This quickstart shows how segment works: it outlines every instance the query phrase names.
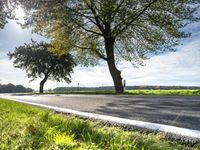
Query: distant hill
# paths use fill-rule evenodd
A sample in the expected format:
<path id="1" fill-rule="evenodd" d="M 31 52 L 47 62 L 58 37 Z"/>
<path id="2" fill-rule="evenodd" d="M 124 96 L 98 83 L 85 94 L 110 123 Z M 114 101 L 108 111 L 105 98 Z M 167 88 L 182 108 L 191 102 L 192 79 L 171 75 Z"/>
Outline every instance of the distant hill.
<path id="1" fill-rule="evenodd" d="M 20 85 L 14 85 L 10 83 L 8 84 L 0 84 L 0 93 L 22 93 L 29 92 L 33 92 L 33 89 L 29 88 L 25 88 L 24 86 Z"/>
<path id="2" fill-rule="evenodd" d="M 160 90 L 158 89 L 163 90 L 176 90 L 185 89 L 196 90 L 200 90 L 200 87 L 196 86 L 146 86 L 140 85 L 142 86 L 126 86 L 126 90 Z M 91 90 L 95 91 L 99 91 L 114 90 L 114 87 L 110 86 L 104 86 L 100 87 L 58 87 L 52 90 L 56 92 L 73 91 L 91 91 Z"/>

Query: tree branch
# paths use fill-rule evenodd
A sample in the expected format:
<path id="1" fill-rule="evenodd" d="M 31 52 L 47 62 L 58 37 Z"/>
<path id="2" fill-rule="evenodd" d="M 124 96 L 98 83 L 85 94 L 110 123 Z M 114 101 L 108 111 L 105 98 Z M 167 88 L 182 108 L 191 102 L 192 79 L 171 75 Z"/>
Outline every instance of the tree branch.
<path id="1" fill-rule="evenodd" d="M 84 30 L 88 32 L 92 33 L 102 36 L 104 35 L 102 34 L 92 30 L 90 30 L 86 28 L 85 27 L 78 24 L 76 24 Z"/>
<path id="2" fill-rule="evenodd" d="M 112 15 L 111 20 L 113 20 L 117 13 L 120 8 L 124 2 L 126 0 L 122 0 L 115 10 L 114 9 L 113 17 Z"/>
<path id="3" fill-rule="evenodd" d="M 88 32 L 101 36 L 103 36 L 103 34 L 95 31 L 93 30 L 88 29 L 85 27 L 83 27 L 85 26 L 79 23 L 75 20 L 72 20 L 77 26 Z M 67 25 L 67 21 L 66 23 L 63 23 L 63 25 Z M 85 24 L 86 24 L 86 23 L 85 22 Z"/>
<path id="4" fill-rule="evenodd" d="M 119 29 L 117 33 L 116 31 L 115 37 L 116 36 L 121 33 L 126 29 L 128 28 L 126 27 L 128 27 L 136 20 L 148 9 L 151 5 L 158 1 L 159 0 L 153 0 L 153 1 L 148 4 L 148 5 L 143 8 L 141 12 L 139 12 L 132 20 L 131 18 L 131 22 L 130 20 L 125 27 L 120 30 Z M 121 22 L 114 27 L 113 32 L 115 32 L 120 25 L 124 23 L 124 21 Z M 124 20 L 128 20 L 130 17 L 126 19 Z M 131 17 L 132 18 L 132 15 Z"/>
<path id="5" fill-rule="evenodd" d="M 91 5 L 85 0 L 84 1 L 89 9 L 90 9 L 94 16 L 95 20 L 97 24 L 97 25 L 103 34 L 104 29 L 100 22 L 100 20 L 104 23 L 103 19 L 99 17 L 96 13 L 96 11 L 91 7 L 93 6 L 89 6 Z"/>
<path id="6" fill-rule="evenodd" d="M 100 58 L 106 61 L 107 61 L 107 58 L 97 50 L 95 50 L 95 52 L 99 57 Z M 86 47 L 75 45 L 75 47 L 83 49 L 87 49 L 91 50 L 93 48 Z"/>
<path id="7" fill-rule="evenodd" d="M 65 6 L 65 8 L 66 8 L 80 16 L 85 17 L 85 18 L 90 20 L 93 24 L 97 25 L 97 24 L 93 19 L 95 18 L 91 16 L 88 16 L 73 9 L 69 7 Z"/>

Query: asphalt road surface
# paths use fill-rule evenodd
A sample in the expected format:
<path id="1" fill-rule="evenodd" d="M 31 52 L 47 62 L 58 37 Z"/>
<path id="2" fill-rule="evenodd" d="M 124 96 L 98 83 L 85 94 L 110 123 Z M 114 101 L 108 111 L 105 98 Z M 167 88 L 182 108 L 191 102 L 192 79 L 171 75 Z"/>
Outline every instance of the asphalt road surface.
<path id="1" fill-rule="evenodd" d="M 12 94 L 1 94 L 0 97 L 4 97 L 9 98 L 31 102 L 66 108 L 80 111 L 89 112 L 106 115 L 110 115 L 112 116 L 144 121 L 164 124 L 193 129 L 200 130 L 200 96 L 135 96 L 123 95 L 119 96 L 115 95 L 34 95 Z"/>

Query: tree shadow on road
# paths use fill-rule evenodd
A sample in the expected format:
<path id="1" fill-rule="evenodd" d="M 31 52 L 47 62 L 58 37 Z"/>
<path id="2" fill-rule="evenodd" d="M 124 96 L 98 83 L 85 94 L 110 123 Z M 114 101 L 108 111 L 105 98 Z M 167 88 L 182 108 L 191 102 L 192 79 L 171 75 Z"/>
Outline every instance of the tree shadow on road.
<path id="1" fill-rule="evenodd" d="M 116 101 L 114 102 L 110 102 L 103 106 L 101 106 L 94 111 L 101 114 L 112 115 L 118 117 L 124 117 L 122 118 L 132 119 L 151 122 L 158 123 L 188 128 L 193 129 L 200 130 L 200 97 L 187 97 L 181 96 L 177 97 L 165 96 L 162 97 L 158 96 L 145 96 L 135 96 L 130 98 L 129 96 L 122 96 L 118 97 L 115 97 Z"/>

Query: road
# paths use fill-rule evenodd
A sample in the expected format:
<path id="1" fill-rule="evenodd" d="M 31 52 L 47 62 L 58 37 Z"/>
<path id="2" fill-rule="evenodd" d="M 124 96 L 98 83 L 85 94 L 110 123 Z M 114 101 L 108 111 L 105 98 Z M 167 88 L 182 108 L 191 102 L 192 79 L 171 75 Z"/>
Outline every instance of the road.
<path id="1" fill-rule="evenodd" d="M 119 95 L 121 96 L 115 95 L 34 95 L 12 94 L 1 94 L 0 97 L 4 97 L 19 100 L 43 104 L 76 110 L 80 111 L 89 112 L 106 115 L 109 115 L 122 118 L 138 120 L 150 122 L 170 125 L 198 130 L 200 130 L 200 96 L 141 96 Z"/>

